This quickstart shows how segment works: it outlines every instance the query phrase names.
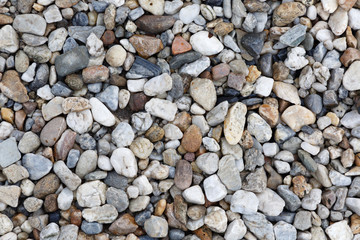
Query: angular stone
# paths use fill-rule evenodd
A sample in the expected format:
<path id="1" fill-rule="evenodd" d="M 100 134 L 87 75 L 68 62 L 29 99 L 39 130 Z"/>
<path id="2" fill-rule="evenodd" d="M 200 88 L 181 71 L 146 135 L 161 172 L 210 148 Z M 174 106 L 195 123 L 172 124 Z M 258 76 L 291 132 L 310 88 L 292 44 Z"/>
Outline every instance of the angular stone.
<path id="1" fill-rule="evenodd" d="M 202 54 L 198 52 L 192 51 L 191 52 L 187 52 L 182 54 L 179 54 L 173 57 L 172 58 L 169 62 L 169 64 L 171 69 L 177 69 L 184 65 L 185 64 L 193 62 L 197 60 L 202 57 Z"/>
<path id="2" fill-rule="evenodd" d="M 74 48 L 73 49 L 55 58 L 55 65 L 56 71 L 59 76 L 63 76 L 63 77 L 67 75 L 78 71 L 88 66 L 89 60 L 89 55 L 86 47 L 85 46 L 82 46 Z"/>
<path id="3" fill-rule="evenodd" d="M 93 33 L 100 39 L 103 34 L 105 30 L 105 27 L 103 26 L 94 26 L 96 27 L 88 26 L 72 26 L 68 27 L 68 32 L 70 36 L 71 37 L 84 43 L 86 43 L 86 41 L 90 34 Z"/>
<path id="4" fill-rule="evenodd" d="M 3 75 L 2 80 L 0 83 L 0 89 L 3 94 L 7 97 L 15 101 L 16 102 L 23 103 L 29 101 L 29 96 L 27 95 L 27 91 L 25 87 L 21 81 L 17 72 L 13 70 L 7 70 Z"/>
<path id="5" fill-rule="evenodd" d="M 109 230 L 112 234 L 119 235 L 124 235 L 129 234 L 135 232 L 138 227 L 138 226 L 135 221 L 134 217 L 127 213 L 124 214 L 110 225 Z"/>
<path id="6" fill-rule="evenodd" d="M 0 52 L 11 53 L 15 53 L 19 48 L 19 41 L 18 36 L 16 32 L 11 25 L 6 25 L 0 29 Z M 1 20 L 1 16 L 0 18 Z"/>
<path id="7" fill-rule="evenodd" d="M 279 5 L 275 10 L 273 14 L 273 18 L 272 20 L 274 25 L 281 27 L 285 26 L 290 23 L 296 18 L 305 14 L 306 12 L 306 7 L 302 4 L 298 2 L 286 2 Z"/>
<path id="8" fill-rule="evenodd" d="M 38 180 L 44 176 L 49 173 L 52 168 L 52 162 L 48 159 L 40 155 L 29 153 L 22 158 L 22 164 L 28 171 L 30 175 L 30 179 L 33 180 Z"/>
<path id="9" fill-rule="evenodd" d="M 163 49 L 164 47 L 160 39 L 153 37 L 142 35 L 133 35 L 129 40 L 140 56 L 144 58 L 147 58 L 157 53 Z"/>
<path id="10" fill-rule="evenodd" d="M 219 169 L 217 173 L 217 174 L 222 182 L 229 190 L 234 191 L 239 190 L 241 187 L 241 181 L 240 174 L 236 165 L 235 159 L 232 155 L 229 155 L 222 157 L 219 162 Z"/>
<path id="11" fill-rule="evenodd" d="M 208 56 L 217 54 L 222 51 L 224 47 L 222 43 L 214 36 L 208 32 L 206 31 L 199 31 L 191 36 L 190 39 L 190 43 L 193 49 L 203 55 Z"/>
<path id="12" fill-rule="evenodd" d="M 245 224 L 254 235 L 259 239 L 267 240 L 271 240 L 275 239 L 274 233 L 273 230 L 273 225 L 266 219 L 265 215 L 264 215 L 260 213 L 254 213 L 256 214 L 248 215 L 243 215 L 243 219 Z"/>
<path id="13" fill-rule="evenodd" d="M 299 45 L 305 38 L 306 31 L 307 27 L 301 24 L 297 24 L 280 37 L 280 42 L 286 45 L 291 47 L 295 47 Z"/>
<path id="14" fill-rule="evenodd" d="M 161 74 L 161 69 L 159 66 L 152 63 L 136 55 L 135 60 L 129 71 L 126 75 L 129 78 L 133 78 L 152 77 L 157 76 Z"/>
<path id="15" fill-rule="evenodd" d="M 0 153 L 1 151 L 0 158 L 0 168 L 2 169 L 7 167 L 21 159 L 21 154 L 18 149 L 17 146 L 15 138 L 8 138 L 0 143 Z"/>
<path id="16" fill-rule="evenodd" d="M 105 205 L 98 207 L 94 207 L 85 209 L 82 211 L 82 215 L 85 220 L 89 222 L 107 223 L 111 223 L 117 218 L 118 214 L 117 210 L 114 206 L 109 204 L 105 204 Z"/>
<path id="17" fill-rule="evenodd" d="M 13 185 L 11 186 L 0 186 L 0 202 L 8 205 L 15 208 L 18 206 L 18 202 L 21 192 L 21 188 L 17 186 Z"/>
<path id="18" fill-rule="evenodd" d="M 58 160 L 65 160 L 67 156 L 68 153 L 73 146 L 75 142 L 76 137 L 76 133 L 69 129 L 68 129 L 64 131 L 60 138 L 55 145 L 55 149 L 54 150 L 55 154 L 55 158 Z"/>

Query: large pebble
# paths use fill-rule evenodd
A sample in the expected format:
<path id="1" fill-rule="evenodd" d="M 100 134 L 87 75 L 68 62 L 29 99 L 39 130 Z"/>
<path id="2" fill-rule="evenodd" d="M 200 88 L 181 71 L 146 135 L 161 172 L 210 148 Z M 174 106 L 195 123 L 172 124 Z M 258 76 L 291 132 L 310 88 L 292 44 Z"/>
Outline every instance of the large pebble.
<path id="1" fill-rule="evenodd" d="M 135 136 L 131 126 L 128 123 L 124 122 L 120 122 L 112 132 L 111 134 L 113 143 L 115 143 L 117 147 L 125 147 L 130 145 L 134 139 Z"/>
<path id="2" fill-rule="evenodd" d="M 213 35 L 206 31 L 200 31 L 191 36 L 190 40 L 190 44 L 191 44 L 193 49 L 203 55 L 208 56 L 217 54 L 222 51 L 224 47 L 222 43 Z"/>
<path id="3" fill-rule="evenodd" d="M 211 202 L 217 202 L 223 199 L 227 195 L 227 191 L 226 188 L 221 182 L 219 178 L 216 174 L 215 174 L 206 178 L 203 183 L 205 194 L 207 199 Z"/>
<path id="4" fill-rule="evenodd" d="M 39 15 L 35 14 L 20 14 L 15 17 L 13 24 L 14 29 L 18 31 L 24 33 L 28 33 L 43 36 L 45 33 L 46 27 L 47 25 L 45 19 Z"/>
<path id="5" fill-rule="evenodd" d="M 6 25 L 0 29 L 0 52 L 11 53 L 15 53 L 19 48 L 19 41 L 18 36 L 16 32 L 11 25 Z"/>
<path id="6" fill-rule="evenodd" d="M 303 126 L 308 125 L 315 123 L 316 119 L 315 114 L 306 108 L 298 105 L 294 105 L 289 107 L 285 110 L 281 116 L 281 118 L 290 128 L 296 132 L 298 132 Z"/>
<path id="7" fill-rule="evenodd" d="M 109 127 L 114 125 L 115 123 L 115 118 L 108 108 L 99 100 L 96 98 L 94 97 L 90 99 L 91 110 L 94 120 L 104 126 Z"/>
<path id="8" fill-rule="evenodd" d="M 342 81 L 343 85 L 347 90 L 351 91 L 355 91 L 360 89 L 360 84 L 356 76 L 358 76 L 360 73 L 360 61 L 356 61 L 352 63 L 345 73 Z"/>
<path id="9" fill-rule="evenodd" d="M 144 225 L 144 229 L 145 231 L 150 237 L 155 238 L 162 238 L 167 236 L 168 232 L 168 222 L 163 218 L 155 216 L 151 216 L 150 218 L 145 221 Z"/>
<path id="10" fill-rule="evenodd" d="M 44 176 L 49 173 L 53 166 L 52 162 L 48 159 L 40 155 L 29 153 L 22 158 L 22 164 L 28 171 L 30 175 L 30 179 L 33 180 L 38 180 Z"/>
<path id="11" fill-rule="evenodd" d="M 112 165 L 117 173 L 126 177 L 134 177 L 137 175 L 138 167 L 137 162 L 133 153 L 130 149 L 124 148 L 119 148 L 115 150 L 114 150 L 111 156 L 110 160 Z"/>
<path id="12" fill-rule="evenodd" d="M 102 205 L 105 203 L 106 197 L 105 195 L 107 186 L 102 182 L 98 180 L 94 180 L 96 181 L 87 182 L 79 186 L 79 187 L 76 192 L 76 197 L 78 204 L 82 207 L 94 207 Z"/>
<path id="13" fill-rule="evenodd" d="M 86 47 L 84 46 L 80 46 L 72 49 L 61 55 L 56 57 L 55 61 L 55 65 L 56 71 L 59 76 L 65 76 L 69 74 L 73 73 L 84 68 L 88 66 L 89 60 L 89 55 Z"/>
<path id="14" fill-rule="evenodd" d="M 144 88 L 144 93 L 148 96 L 154 96 L 162 94 L 172 89 L 172 79 L 170 75 L 166 73 L 164 73 L 160 75 L 151 79 L 145 83 Z"/>
<path id="15" fill-rule="evenodd" d="M 215 106 L 217 98 L 215 88 L 213 83 L 211 80 L 203 78 L 195 78 L 190 84 L 190 94 L 193 99 L 206 110 L 209 111 Z"/>
<path id="16" fill-rule="evenodd" d="M 170 101 L 157 98 L 153 98 L 145 104 L 145 110 L 155 117 L 158 117 L 168 121 L 172 121 L 175 119 L 175 115 L 177 111 L 177 105 L 174 103 L 170 102 Z"/>
<path id="17" fill-rule="evenodd" d="M 71 112 L 67 115 L 66 120 L 67 125 L 74 131 L 80 134 L 86 133 L 87 132 L 91 129 L 93 122 L 93 117 L 90 110 L 89 109 L 78 112 Z"/>
<path id="18" fill-rule="evenodd" d="M 245 104 L 238 102 L 237 102 L 230 108 L 225 119 L 224 124 L 224 134 L 227 141 L 230 145 L 234 145 L 238 143 L 241 139 L 243 132 L 246 119 L 246 116 L 247 108 Z"/>

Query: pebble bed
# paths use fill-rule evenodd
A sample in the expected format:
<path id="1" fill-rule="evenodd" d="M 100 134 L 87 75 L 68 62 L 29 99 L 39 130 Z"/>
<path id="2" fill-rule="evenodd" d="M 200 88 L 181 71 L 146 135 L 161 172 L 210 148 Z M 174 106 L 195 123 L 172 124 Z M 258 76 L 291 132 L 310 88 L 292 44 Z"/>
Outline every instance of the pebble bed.
<path id="1" fill-rule="evenodd" d="M 0 240 L 149 240 L 154 239 L 185 240 L 257 240 L 360 240 L 360 0 L 172 0 L 0 0 Z"/>

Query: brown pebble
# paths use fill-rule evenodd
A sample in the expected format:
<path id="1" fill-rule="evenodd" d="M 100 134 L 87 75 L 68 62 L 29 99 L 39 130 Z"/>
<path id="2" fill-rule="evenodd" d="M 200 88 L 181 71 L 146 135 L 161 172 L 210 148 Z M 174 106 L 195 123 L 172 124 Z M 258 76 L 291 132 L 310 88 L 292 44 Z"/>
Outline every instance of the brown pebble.
<path id="1" fill-rule="evenodd" d="M 279 120 L 279 111 L 274 107 L 267 104 L 262 104 L 259 108 L 259 113 L 262 118 L 272 127 L 275 127 L 277 124 Z"/>
<path id="2" fill-rule="evenodd" d="M 19 213 L 17 214 L 11 218 L 12 222 L 15 228 L 16 227 L 21 226 L 27 219 L 27 217 L 23 214 L 21 213 Z"/>
<path id="3" fill-rule="evenodd" d="M 358 214 L 353 214 L 351 217 L 351 224 L 350 226 L 353 234 L 357 234 L 360 233 L 360 216 L 356 215 Z"/>
<path id="4" fill-rule="evenodd" d="M 9 70 L 4 73 L 4 74 L 0 83 L 0 89 L 3 94 L 7 97 L 15 101 L 15 102 L 24 103 L 28 101 L 29 101 L 29 97 L 27 93 L 27 91 L 25 87 L 21 81 L 18 74 L 15 70 Z"/>
<path id="5" fill-rule="evenodd" d="M 51 173 L 50 173 L 38 181 L 35 186 L 34 189 L 33 193 L 34 197 L 41 199 L 44 199 L 47 195 L 55 193 L 56 191 L 60 186 L 60 180 L 55 174 Z"/>
<path id="6" fill-rule="evenodd" d="M 195 152 L 200 148 L 202 141 L 202 136 L 201 131 L 199 127 L 195 125 L 191 125 L 184 133 L 181 143 L 185 150 L 189 152 Z"/>
<path id="7" fill-rule="evenodd" d="M 73 146 L 75 142 L 76 137 L 77 133 L 69 129 L 67 129 L 61 136 L 60 138 L 55 145 L 54 149 L 55 153 L 55 158 L 58 160 L 65 160 L 67 156 L 68 153 Z"/>
<path id="8" fill-rule="evenodd" d="M 164 136 L 165 132 L 163 128 L 162 128 L 157 125 L 154 125 L 146 132 L 145 137 L 147 138 L 152 142 L 156 142 L 161 140 Z"/>
<path id="9" fill-rule="evenodd" d="M 36 102 L 26 102 L 21 105 L 23 105 L 23 109 L 26 114 L 30 114 L 34 112 L 37 106 Z"/>
<path id="10" fill-rule="evenodd" d="M 189 42 L 188 42 L 183 38 L 180 36 L 176 36 L 173 41 L 172 44 L 172 53 L 175 55 L 187 52 L 191 50 L 192 48 L 192 47 Z"/>
<path id="11" fill-rule="evenodd" d="M 32 124 L 32 128 L 31 130 L 36 133 L 39 133 L 41 131 L 45 124 L 45 121 L 43 117 L 35 117 L 34 122 L 33 126 Z"/>
<path id="12" fill-rule="evenodd" d="M 59 8 L 69 8 L 77 4 L 80 0 L 56 0 L 55 3 Z"/>
<path id="13" fill-rule="evenodd" d="M 352 32 L 352 28 L 351 30 L 350 26 L 347 26 L 346 33 L 346 37 L 347 47 L 354 48 L 356 48 L 358 43 L 358 42 L 357 38 L 355 38 Z"/>
<path id="14" fill-rule="evenodd" d="M 180 222 L 180 221 L 175 218 L 174 209 L 173 203 L 170 203 L 166 205 L 166 212 L 165 212 L 169 226 L 169 227 L 176 228 L 180 229 L 184 231 L 187 231 L 187 229 L 185 225 Z"/>
<path id="15" fill-rule="evenodd" d="M 267 187 L 271 189 L 276 190 L 278 186 L 282 184 L 283 180 L 280 174 L 279 174 L 273 169 L 269 163 L 266 163 L 264 166 L 264 167 L 266 171 L 270 176 L 268 178 L 267 183 Z"/>
<path id="16" fill-rule="evenodd" d="M 98 65 L 100 66 L 91 66 L 86 68 L 82 70 L 82 76 L 84 83 L 88 84 L 89 83 L 95 83 L 102 82 L 106 81 L 109 77 L 109 69 L 106 67 L 102 65 Z"/>
<path id="17" fill-rule="evenodd" d="M 212 240 L 212 232 L 208 227 L 204 226 L 201 227 L 194 231 L 195 235 L 202 240 Z"/>
<path id="18" fill-rule="evenodd" d="M 300 175 L 301 176 L 296 176 L 292 179 L 293 187 L 293 191 L 299 198 L 303 198 L 305 195 L 305 194 L 309 193 L 311 189 L 311 185 L 307 183 L 305 177 Z"/>
<path id="19" fill-rule="evenodd" d="M 174 212 L 175 216 L 181 223 L 186 224 L 187 220 L 187 204 L 182 196 L 179 194 L 174 197 Z"/>
<path id="20" fill-rule="evenodd" d="M 192 169 L 191 165 L 188 161 L 184 160 L 181 160 L 177 162 L 176 167 L 174 180 L 175 186 L 182 190 L 183 190 L 191 186 L 192 178 Z"/>
<path id="21" fill-rule="evenodd" d="M 157 203 L 155 208 L 154 215 L 157 216 L 161 216 L 164 212 L 166 208 L 166 204 L 167 204 L 165 199 L 160 199 Z"/>
<path id="22" fill-rule="evenodd" d="M 42 130 L 40 134 L 40 139 L 43 145 L 48 146 L 53 146 L 60 137 L 64 131 L 65 131 L 67 126 L 66 123 L 65 118 L 61 117 L 56 117 L 47 123 Z"/>
<path id="23" fill-rule="evenodd" d="M 58 210 L 57 199 L 57 194 L 50 194 L 45 197 L 44 206 L 45 213 L 46 212 L 50 213 L 52 212 L 56 212 L 54 211 Z"/>
<path id="24" fill-rule="evenodd" d="M 161 40 L 155 37 L 148 36 L 144 35 L 133 35 L 129 40 L 130 42 L 136 50 L 139 55 L 144 58 L 147 58 L 161 51 L 164 47 Z"/>
<path id="25" fill-rule="evenodd" d="M 340 58 L 341 63 L 346 67 L 349 67 L 351 64 L 352 63 L 357 60 L 360 60 L 360 51 L 357 49 L 353 48 L 349 48 L 345 50 L 345 51 Z"/>
<path id="26" fill-rule="evenodd" d="M 290 72 L 289 68 L 286 67 L 284 63 L 284 62 L 279 61 L 281 62 L 275 62 L 272 67 L 273 69 L 273 76 L 274 80 L 281 81 L 285 80 L 287 79 Z"/>
<path id="27" fill-rule="evenodd" d="M 225 63 L 222 63 L 215 66 L 211 69 L 212 73 L 212 76 L 214 81 L 219 80 L 229 75 L 230 71 L 230 69 L 229 65 Z"/>
<path id="28" fill-rule="evenodd" d="M 285 26 L 290 23 L 294 21 L 294 19 L 303 15 L 306 13 L 306 7 L 302 4 L 298 2 L 287 2 L 279 5 L 275 10 L 273 14 L 273 18 L 272 19 L 273 25 L 280 26 Z"/>
<path id="29" fill-rule="evenodd" d="M 71 211 L 70 216 L 70 223 L 76 225 L 76 226 L 80 226 L 82 222 L 82 212 L 80 211 L 81 210 L 75 209 Z"/>
<path id="30" fill-rule="evenodd" d="M 13 110 L 9 108 L 3 108 L 5 107 L 1 108 L 1 118 L 6 121 L 12 124 L 14 123 L 15 114 L 14 114 Z"/>
<path id="31" fill-rule="evenodd" d="M 240 144 L 243 148 L 248 149 L 252 148 L 254 142 L 253 141 L 251 134 L 246 130 L 244 130 L 242 136 L 240 143 Z"/>
<path id="32" fill-rule="evenodd" d="M 202 72 L 199 76 L 199 78 L 203 78 L 212 79 L 212 76 L 210 71 L 208 71 L 206 70 Z"/>
<path id="33" fill-rule="evenodd" d="M 4 14 L 0 14 L 0 25 L 3 25 L 12 24 L 13 20 L 14 19 L 10 16 Z"/>
<path id="34" fill-rule="evenodd" d="M 145 104 L 149 101 L 149 97 L 144 94 L 145 93 L 141 93 L 143 92 L 139 93 L 131 94 L 128 105 L 129 106 L 131 111 L 136 112 L 144 110 L 145 106 Z"/>
<path id="35" fill-rule="evenodd" d="M 95 240 L 108 240 L 109 238 L 109 234 L 105 233 L 99 233 L 101 234 L 96 234 L 94 237 Z"/>
<path id="36" fill-rule="evenodd" d="M 184 112 L 177 113 L 173 122 L 171 123 L 173 124 L 180 128 L 181 131 L 184 132 L 190 127 L 192 119 L 190 114 L 189 113 L 184 111 Z"/>
<path id="37" fill-rule="evenodd" d="M 115 85 L 119 87 L 123 87 L 127 85 L 126 84 L 127 80 L 124 77 L 117 74 L 112 74 L 110 77 L 110 81 L 108 82 L 112 85 Z"/>
<path id="38" fill-rule="evenodd" d="M 225 22 L 221 22 L 217 24 L 216 25 L 214 29 L 214 33 L 219 36 L 224 36 L 231 32 L 234 28 L 234 24 L 232 23 Z"/>
<path id="39" fill-rule="evenodd" d="M 104 45 L 106 46 L 110 45 L 114 43 L 116 39 L 115 33 L 111 30 L 106 30 L 101 38 L 101 41 L 102 39 Z"/>
<path id="40" fill-rule="evenodd" d="M 110 225 L 109 230 L 112 234 L 117 235 L 127 235 L 127 234 L 135 232 L 138 227 L 133 216 L 127 213 L 124 213 L 120 218 L 115 221 Z"/>
<path id="41" fill-rule="evenodd" d="M 257 79 L 258 78 L 260 77 L 261 73 L 257 68 L 255 65 L 251 65 L 248 69 L 249 69 L 249 72 L 247 76 L 246 77 L 246 81 L 250 83 L 254 83 Z"/>
<path id="42" fill-rule="evenodd" d="M 23 129 L 24 123 L 26 118 L 26 114 L 24 110 L 21 109 L 21 110 L 15 112 L 15 124 L 18 129 L 18 130 L 22 131 Z"/>
<path id="43" fill-rule="evenodd" d="M 88 235 L 81 231 L 79 231 L 77 238 L 77 240 L 94 240 L 94 235 Z"/>
<path id="44" fill-rule="evenodd" d="M 171 16 L 162 16 L 148 15 L 144 15 L 135 21 L 135 23 L 139 30 L 145 31 L 145 32 L 153 34 L 161 33 L 172 27 L 175 22 L 175 18 Z"/>

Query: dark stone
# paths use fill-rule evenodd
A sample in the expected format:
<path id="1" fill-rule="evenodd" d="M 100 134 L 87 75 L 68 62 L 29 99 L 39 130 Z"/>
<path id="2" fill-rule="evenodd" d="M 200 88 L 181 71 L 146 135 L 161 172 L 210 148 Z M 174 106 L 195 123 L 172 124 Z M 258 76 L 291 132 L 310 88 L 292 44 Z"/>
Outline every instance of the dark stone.
<path id="1" fill-rule="evenodd" d="M 337 93 L 333 90 L 328 90 L 323 93 L 323 103 L 325 108 L 332 108 L 338 106 L 339 102 L 338 104 Z"/>
<path id="2" fill-rule="evenodd" d="M 306 96 L 304 100 L 305 106 L 309 109 L 316 114 L 319 114 L 321 111 L 323 106 L 322 101 L 322 97 L 316 94 L 311 94 L 307 96 Z"/>
<path id="3" fill-rule="evenodd" d="M 316 163 L 311 156 L 311 155 L 303 150 L 301 150 L 301 149 L 297 151 L 299 157 L 301 161 L 308 171 L 309 170 L 311 172 L 316 172 L 317 168 L 317 164 Z"/>
<path id="4" fill-rule="evenodd" d="M 93 1 L 92 4 L 93 7 L 96 12 L 101 13 L 105 12 L 105 10 L 109 4 L 105 2 L 101 1 Z"/>
<path id="5" fill-rule="evenodd" d="M 285 202 L 285 208 L 292 212 L 295 212 L 301 205 L 301 201 L 297 195 L 289 189 L 289 186 L 285 185 L 281 185 L 277 187 L 277 192 L 280 196 Z"/>
<path id="6" fill-rule="evenodd" d="M 331 76 L 327 83 L 327 86 L 328 90 L 338 90 L 341 85 L 344 73 L 344 69 L 342 68 L 331 69 Z"/>
<path id="7" fill-rule="evenodd" d="M 65 83 L 61 82 L 57 82 L 56 85 L 55 83 L 51 89 L 52 94 L 54 94 L 56 96 L 69 97 L 71 95 L 72 91 Z"/>
<path id="8" fill-rule="evenodd" d="M 261 104 L 263 101 L 263 99 L 261 98 L 249 98 L 251 99 L 247 99 L 240 101 L 243 103 L 247 106 L 252 106 L 257 104 Z"/>
<path id="9" fill-rule="evenodd" d="M 241 41 L 241 45 L 246 49 L 249 54 L 255 58 L 258 58 L 261 51 L 263 47 L 266 34 L 265 32 L 260 32 L 262 33 L 248 33 L 242 37 Z"/>
<path id="10" fill-rule="evenodd" d="M 149 97 L 147 97 L 144 93 L 140 92 L 142 93 L 136 93 L 131 95 L 130 98 L 128 105 L 129 106 L 131 111 L 136 112 L 144 110 L 145 103 L 149 101 Z"/>
<path id="11" fill-rule="evenodd" d="M 83 12 L 79 12 L 75 14 L 72 20 L 73 27 L 74 26 L 87 26 L 89 22 L 88 19 L 87 14 Z"/>
<path id="12" fill-rule="evenodd" d="M 192 52 L 188 52 L 181 54 L 179 54 L 175 56 L 170 60 L 169 64 L 171 69 L 177 69 L 184 65 L 184 64 L 196 61 L 197 60 L 202 57 L 202 54 L 194 51 L 190 51 Z"/>
<path id="13" fill-rule="evenodd" d="M 224 91 L 224 95 L 227 96 L 239 96 L 240 94 L 240 92 L 232 88 L 225 88 Z"/>
<path id="14" fill-rule="evenodd" d="M 207 5 L 214 6 L 222 6 L 223 4 L 223 0 L 207 0 L 206 3 Z"/>
<path id="15" fill-rule="evenodd" d="M 113 187 L 124 190 L 128 187 L 128 178 L 120 175 L 115 172 L 116 171 L 110 171 L 112 172 L 108 172 L 108 174 L 106 178 L 104 179 L 104 183 L 110 187 Z"/>
<path id="16" fill-rule="evenodd" d="M 55 65 L 56 71 L 58 75 L 63 77 L 67 75 L 78 71 L 88 66 L 89 60 L 89 55 L 86 46 L 79 46 L 61 55 L 56 57 L 55 61 Z"/>
<path id="17" fill-rule="evenodd" d="M 348 97 L 349 91 L 342 85 L 338 90 L 338 95 L 339 99 L 344 99 Z M 359 112 L 358 104 L 358 102 L 357 100 L 356 106 Z M 333 90 L 328 90 L 331 91 Z"/>
<path id="18" fill-rule="evenodd" d="M 154 77 L 159 75 L 162 73 L 160 67 L 143 58 L 136 56 L 135 60 L 131 68 L 126 75 L 126 77 L 131 78 L 137 78 L 150 77 Z"/>
<path id="19" fill-rule="evenodd" d="M 69 36 L 84 43 L 86 43 L 86 41 L 88 37 L 91 33 L 94 33 L 99 39 L 102 36 L 105 30 L 105 27 L 103 26 L 94 26 L 96 27 L 88 26 L 69 26 L 68 29 Z"/>
<path id="20" fill-rule="evenodd" d="M 271 53 L 267 53 L 263 55 L 262 55 L 259 62 L 261 74 L 268 77 L 272 77 L 273 75 L 272 69 L 273 61 L 272 55 Z"/>
<path id="21" fill-rule="evenodd" d="M 183 96 L 184 92 L 184 86 L 183 81 L 180 75 L 176 74 L 173 74 L 171 75 L 172 79 L 172 84 L 173 82 L 172 88 L 168 93 L 168 95 L 172 97 L 173 99 L 177 99 Z"/>
<path id="22" fill-rule="evenodd" d="M 53 223 L 58 223 L 61 218 L 60 211 L 56 211 L 52 213 L 49 213 L 49 223 L 55 222 Z"/>
<path id="23" fill-rule="evenodd" d="M 302 132 L 306 132 L 305 133 L 310 135 L 314 133 L 316 131 L 314 129 L 309 126 L 306 125 L 302 127 L 301 130 Z"/>
<path id="24" fill-rule="evenodd" d="M 323 62 L 322 61 L 324 57 L 327 52 L 327 50 L 323 43 L 321 41 L 314 49 L 313 56 L 315 60 L 315 61 L 319 62 Z"/>
<path id="25" fill-rule="evenodd" d="M 151 211 L 146 210 L 141 212 L 136 215 L 135 216 L 135 221 L 138 225 L 142 227 L 143 226 L 144 226 L 145 221 L 151 217 Z"/>
<path id="26" fill-rule="evenodd" d="M 161 33 L 172 27 L 176 20 L 171 16 L 163 16 L 147 15 L 143 15 L 143 16 L 136 20 L 135 23 L 139 29 L 143 31 L 148 33 L 155 34 Z"/>
<path id="27" fill-rule="evenodd" d="M 280 215 L 276 216 L 267 216 L 267 219 L 270 221 L 275 223 L 280 221 L 284 221 L 290 224 L 292 224 L 295 217 L 295 213 L 286 211 L 283 211 Z"/>
<path id="28" fill-rule="evenodd" d="M 49 66 L 46 64 L 41 64 L 37 70 L 35 79 L 29 84 L 29 88 L 34 91 L 44 86 L 48 83 L 49 77 Z"/>

